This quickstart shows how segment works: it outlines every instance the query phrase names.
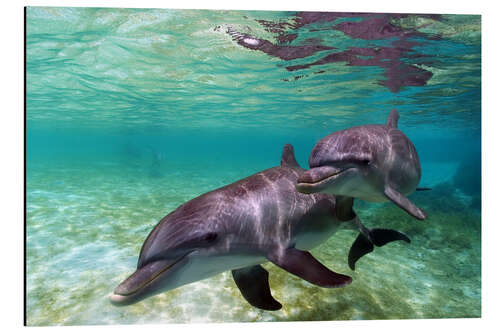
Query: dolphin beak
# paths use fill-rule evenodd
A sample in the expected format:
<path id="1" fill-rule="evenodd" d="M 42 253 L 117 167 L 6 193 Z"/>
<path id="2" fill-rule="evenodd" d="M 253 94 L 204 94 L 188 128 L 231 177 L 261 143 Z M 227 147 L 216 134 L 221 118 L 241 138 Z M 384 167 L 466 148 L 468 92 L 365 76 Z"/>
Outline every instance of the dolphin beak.
<path id="1" fill-rule="evenodd" d="M 109 298 L 112 304 L 118 306 L 122 306 L 131 304 L 133 303 L 127 301 L 130 299 L 130 298 L 126 296 L 120 295 L 113 293 L 113 294 L 109 296 Z"/>
<path id="2" fill-rule="evenodd" d="M 116 287 L 113 293 L 109 297 L 111 304 L 118 306 L 123 306 L 133 304 L 157 293 L 154 293 L 158 287 L 156 282 L 172 271 L 175 266 L 187 256 L 185 255 L 174 260 L 168 259 L 155 261 L 144 266 L 138 269 L 131 275 Z"/>
<path id="3" fill-rule="evenodd" d="M 315 193 L 320 192 L 331 179 L 335 177 L 343 171 L 343 169 L 336 168 L 332 166 L 322 166 L 320 167 L 313 168 L 301 174 L 297 181 L 296 188 L 299 192 L 307 194 Z"/>

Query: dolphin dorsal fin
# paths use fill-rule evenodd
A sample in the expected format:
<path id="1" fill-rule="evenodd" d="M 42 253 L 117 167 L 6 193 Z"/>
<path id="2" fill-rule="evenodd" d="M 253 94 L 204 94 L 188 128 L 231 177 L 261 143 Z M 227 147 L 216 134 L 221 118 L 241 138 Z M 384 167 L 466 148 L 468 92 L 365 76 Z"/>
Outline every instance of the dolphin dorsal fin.
<path id="1" fill-rule="evenodd" d="M 398 121 L 399 117 L 399 115 L 396 109 L 392 109 L 388 117 L 386 124 L 386 126 L 397 128 Z"/>
<path id="2" fill-rule="evenodd" d="M 294 154 L 294 149 L 292 145 L 287 143 L 284 147 L 283 150 L 281 160 L 281 166 L 294 167 L 300 167 L 300 166 L 296 160 Z"/>

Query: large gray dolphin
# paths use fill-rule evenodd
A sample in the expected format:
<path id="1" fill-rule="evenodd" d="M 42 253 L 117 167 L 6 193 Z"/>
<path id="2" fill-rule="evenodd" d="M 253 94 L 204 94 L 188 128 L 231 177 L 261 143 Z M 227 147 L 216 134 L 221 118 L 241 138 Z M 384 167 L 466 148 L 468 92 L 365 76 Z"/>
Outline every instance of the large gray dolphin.
<path id="1" fill-rule="evenodd" d="M 404 133 L 397 128 L 399 116 L 396 110 L 392 110 L 385 125 L 367 125 L 354 127 L 332 133 L 318 142 L 311 152 L 309 160 L 310 170 L 302 174 L 298 180 L 297 191 L 304 193 L 326 193 L 357 198 L 372 202 L 391 201 L 416 218 L 422 220 L 426 218 L 426 214 L 406 197 L 416 190 L 421 176 L 421 169 L 417 152 L 414 146 Z"/>
<path id="2" fill-rule="evenodd" d="M 315 285 L 329 288 L 342 287 L 352 282 L 351 277 L 331 271 L 317 260 L 307 251 L 327 240 L 339 228 L 357 229 L 371 239 L 375 245 L 382 245 L 390 241 L 399 239 L 409 241 L 406 236 L 396 231 L 379 229 L 370 230 L 364 227 L 352 210 L 352 198 L 344 198 L 326 194 L 304 194 L 297 192 L 295 186 L 300 175 L 303 171 L 295 160 L 292 146 L 287 144 L 284 148 L 280 166 L 268 169 L 226 186 L 202 195 L 182 205 L 162 219 L 151 232 L 142 246 L 136 271 L 121 283 L 109 298 L 114 305 L 129 305 L 154 295 L 230 270 L 237 285 L 245 299 L 254 306 L 266 310 L 278 310 L 282 305 L 272 297 L 268 280 L 268 272 L 259 265 L 269 261 L 289 272 Z M 355 260 L 367 252 L 364 248 Z"/>

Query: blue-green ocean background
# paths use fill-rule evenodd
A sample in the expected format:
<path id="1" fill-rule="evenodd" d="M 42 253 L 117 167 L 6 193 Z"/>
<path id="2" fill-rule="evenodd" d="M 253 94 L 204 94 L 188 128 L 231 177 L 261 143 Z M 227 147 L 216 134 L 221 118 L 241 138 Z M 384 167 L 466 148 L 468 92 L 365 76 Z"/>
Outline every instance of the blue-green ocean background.
<path id="1" fill-rule="evenodd" d="M 275 35 L 256 20 L 291 22 L 295 12 L 139 9 L 53 8 L 31 7 L 27 9 L 26 177 L 27 325 L 60 325 L 378 319 L 473 317 L 481 316 L 481 28 L 479 16 L 443 15 L 441 19 L 421 18 L 399 24 L 410 24 L 421 33 L 412 51 L 424 56 L 426 61 L 416 65 L 414 56 L 400 60 L 433 73 L 424 86 L 403 86 L 395 92 L 383 85 L 384 69 L 377 66 L 351 66 L 343 62 L 328 63 L 292 72 L 286 66 L 315 62 L 331 51 L 322 51 L 305 58 L 286 60 L 240 46 L 224 30 L 228 26 L 274 42 Z M 323 289 L 299 279 L 270 264 L 263 265 L 269 270 L 272 293 L 283 305 L 282 311 L 268 312 L 253 308 L 242 298 L 229 272 L 159 295 L 132 306 L 117 309 L 108 302 L 108 295 L 135 267 L 141 244 L 158 220 L 185 201 L 279 163 L 283 144 L 292 143 L 300 165 L 306 169 L 309 153 L 316 142 L 331 132 L 355 125 L 384 122 L 393 107 L 400 112 L 399 127 L 410 137 L 418 151 L 422 166 L 421 185 L 433 190 L 412 194 L 411 199 L 428 213 L 428 220 L 418 222 L 391 203 L 377 204 L 356 201 L 356 210 L 368 227 L 395 228 L 411 236 L 412 244 L 391 243 L 361 259 L 352 273 L 347 266 L 347 253 L 357 234 L 342 230 L 312 252 L 320 261 L 337 272 L 352 275 L 354 283 L 342 289 Z M 391 40 L 366 40 L 323 29 L 325 23 L 312 23 L 299 28 L 292 46 L 316 40 L 341 49 L 387 45 Z"/>

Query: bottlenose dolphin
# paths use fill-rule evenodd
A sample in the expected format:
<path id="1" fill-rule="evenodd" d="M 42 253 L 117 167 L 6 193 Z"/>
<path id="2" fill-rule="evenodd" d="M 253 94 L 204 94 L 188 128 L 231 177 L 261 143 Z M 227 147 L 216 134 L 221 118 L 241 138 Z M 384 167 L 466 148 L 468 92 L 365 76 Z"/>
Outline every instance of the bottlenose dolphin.
<path id="1" fill-rule="evenodd" d="M 359 230 L 369 237 L 371 233 L 377 244 L 384 244 L 392 240 L 405 239 L 404 235 L 395 231 L 379 229 L 370 230 L 364 227 L 352 210 L 352 198 L 344 198 L 326 194 L 304 194 L 297 192 L 295 186 L 300 175 L 303 171 L 296 161 L 292 145 L 286 144 L 283 150 L 280 166 L 268 169 L 226 186 L 204 194 L 182 205 L 162 219 L 149 234 L 141 249 L 136 271 L 116 287 L 109 300 L 116 305 L 129 305 L 154 295 L 230 270 L 237 286 L 246 300 L 255 307 L 266 310 L 278 310 L 282 305 L 272 297 L 268 280 L 268 273 L 260 264 L 270 261 L 281 268 L 315 285 L 329 288 L 342 287 L 352 282 L 351 277 L 331 271 L 307 251 L 327 240 L 336 231 L 342 228 Z"/>
<path id="2" fill-rule="evenodd" d="M 309 160 L 310 169 L 302 174 L 298 181 L 297 190 L 302 193 L 326 193 L 357 198 L 372 202 L 391 201 L 416 218 L 422 220 L 426 218 L 426 214 L 409 200 L 406 196 L 417 190 L 424 190 L 428 188 L 417 188 L 421 175 L 421 169 L 419 159 L 415 147 L 405 134 L 396 127 L 399 117 L 397 110 L 391 110 L 385 125 L 367 125 L 354 127 L 332 133 L 318 142 L 311 152 Z"/>

